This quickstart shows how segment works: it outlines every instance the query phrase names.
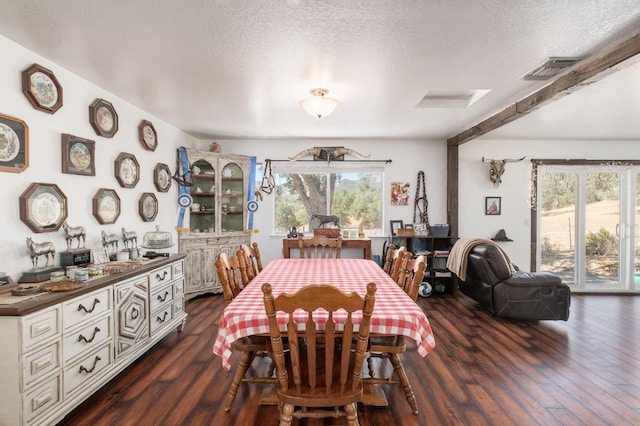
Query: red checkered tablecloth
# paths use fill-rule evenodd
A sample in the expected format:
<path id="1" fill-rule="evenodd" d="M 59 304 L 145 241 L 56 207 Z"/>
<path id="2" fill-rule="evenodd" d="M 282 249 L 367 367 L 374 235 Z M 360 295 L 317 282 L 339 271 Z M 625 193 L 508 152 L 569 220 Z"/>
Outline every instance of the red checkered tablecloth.
<path id="1" fill-rule="evenodd" d="M 418 353 L 424 357 L 435 347 L 435 340 L 426 314 L 374 261 L 362 259 L 279 259 L 271 262 L 253 280 L 223 311 L 213 349 L 214 354 L 222 357 L 223 369 L 229 370 L 233 342 L 242 337 L 269 333 L 268 321 L 263 302 L 262 283 L 271 283 L 274 296 L 284 293 L 294 293 L 303 286 L 310 284 L 324 283 L 336 286 L 346 293 L 356 292 L 362 296 L 366 295 L 366 287 L 369 282 L 375 282 L 377 286 L 375 305 L 371 321 L 370 332 L 375 334 L 394 335 L 404 335 L 416 341 Z M 284 325 L 285 318 L 279 318 Z M 336 323 L 340 321 L 339 317 L 335 317 Z M 354 323 L 359 320 L 354 317 Z"/>

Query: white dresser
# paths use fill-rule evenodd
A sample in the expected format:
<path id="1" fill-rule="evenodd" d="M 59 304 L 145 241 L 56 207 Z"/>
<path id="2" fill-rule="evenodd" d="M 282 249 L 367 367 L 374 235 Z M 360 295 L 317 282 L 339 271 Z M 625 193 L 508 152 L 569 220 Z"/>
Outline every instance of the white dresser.
<path id="1" fill-rule="evenodd" d="M 184 286 L 184 254 L 150 261 L 132 271 L 98 278 L 88 282 L 79 290 L 44 294 L 22 302 L 0 306 L 0 425 L 47 425 L 54 424 L 174 329 L 182 330 L 186 321 Z"/>

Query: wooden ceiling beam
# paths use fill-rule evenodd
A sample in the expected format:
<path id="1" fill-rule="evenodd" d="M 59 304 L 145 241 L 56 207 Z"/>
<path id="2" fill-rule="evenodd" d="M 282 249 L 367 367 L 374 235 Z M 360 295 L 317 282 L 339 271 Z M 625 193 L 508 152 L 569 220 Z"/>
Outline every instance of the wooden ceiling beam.
<path id="1" fill-rule="evenodd" d="M 631 61 L 616 69 L 613 69 L 631 58 L 637 57 L 640 53 L 640 33 L 616 45 L 580 62 L 568 71 L 534 93 L 519 100 L 477 124 L 446 140 L 448 146 L 458 146 L 463 144 L 513 121 L 539 108 L 548 102 L 558 99 L 594 82 L 598 81 L 611 73 L 630 65 Z"/>

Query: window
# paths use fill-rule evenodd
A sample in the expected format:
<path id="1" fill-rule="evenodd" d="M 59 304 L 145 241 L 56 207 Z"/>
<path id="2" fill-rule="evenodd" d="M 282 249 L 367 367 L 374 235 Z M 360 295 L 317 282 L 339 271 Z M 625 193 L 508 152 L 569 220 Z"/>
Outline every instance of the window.
<path id="1" fill-rule="evenodd" d="M 342 230 L 361 230 L 367 235 L 383 235 L 382 218 L 382 188 L 383 174 L 382 169 L 374 168 L 360 169 L 352 164 L 333 164 L 313 167 L 308 165 L 303 167 L 282 166 L 274 169 L 275 185 L 275 233 L 286 234 L 294 225 L 299 231 L 312 233 L 309 221 L 312 214 L 333 215 L 338 216 Z"/>

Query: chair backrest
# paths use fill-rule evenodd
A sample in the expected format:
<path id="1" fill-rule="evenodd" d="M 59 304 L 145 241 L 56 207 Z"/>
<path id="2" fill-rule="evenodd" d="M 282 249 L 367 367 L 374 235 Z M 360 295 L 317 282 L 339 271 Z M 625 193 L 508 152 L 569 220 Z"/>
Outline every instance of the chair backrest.
<path id="1" fill-rule="evenodd" d="M 217 274 L 222 286 L 225 299 L 227 303 L 230 303 L 241 290 L 240 284 L 241 280 L 240 266 L 237 255 L 242 255 L 239 250 L 236 256 L 232 256 L 225 253 L 220 253 L 216 261 Z"/>
<path id="2" fill-rule="evenodd" d="M 238 258 L 240 265 L 242 280 L 245 285 L 249 283 L 263 268 L 260 252 L 257 242 L 254 242 L 251 247 L 243 243 L 240 247 Z M 241 251 L 242 256 L 239 255 Z"/>
<path id="3" fill-rule="evenodd" d="M 392 260 L 390 275 L 393 280 L 397 282 L 399 277 L 400 268 L 405 257 L 412 258 L 412 252 L 407 252 L 405 247 L 402 246 L 394 252 L 394 257 Z"/>
<path id="4" fill-rule="evenodd" d="M 397 282 L 411 298 L 416 302 L 420 286 L 424 278 L 424 274 L 426 267 L 426 257 L 423 255 L 419 255 L 416 259 L 412 259 L 411 256 L 404 256 L 400 271 Z"/>
<path id="5" fill-rule="evenodd" d="M 346 391 L 352 392 L 362 388 L 361 375 L 363 363 L 368 344 L 370 320 L 375 301 L 376 283 L 370 282 L 367 286 L 367 292 L 364 298 L 356 293 L 346 294 L 336 287 L 328 284 L 313 284 L 305 286 L 294 294 L 281 294 L 274 299 L 271 284 L 267 283 L 262 285 L 265 308 L 269 321 L 269 329 L 277 373 L 279 392 L 297 395 L 302 398 L 330 400 L 340 406 L 337 399 Z M 288 338 L 289 350 L 286 356 L 290 357 L 290 361 L 295 389 L 289 389 L 283 341 L 284 337 Z M 281 333 L 277 318 L 277 312 L 285 312 L 288 316 L 286 330 Z M 358 331 L 354 336 L 353 313 L 363 311 Z M 334 318 L 340 314 L 335 312 L 344 309 L 340 313 L 347 316 L 345 321 L 339 321 L 343 326 L 343 330 L 338 332 Z M 304 331 L 299 330 L 299 324 L 294 317 L 294 311 L 299 309 L 305 311 L 304 317 L 297 317 L 304 326 Z M 328 374 L 334 370 L 334 352 L 338 358 L 340 375 Z M 357 337 L 355 353 L 352 358 L 353 337 Z M 320 318 L 324 323 L 322 327 L 317 327 Z M 317 383 L 319 378 L 324 377 L 324 383 Z M 326 310 L 316 312 L 320 308 Z M 329 403 L 325 406 L 335 405 Z"/>
<path id="6" fill-rule="evenodd" d="M 393 263 L 393 258 L 395 254 L 396 250 L 395 244 L 391 243 L 388 247 L 385 256 L 385 262 L 383 268 L 383 270 L 388 274 L 392 273 L 391 272 L 391 268 Z"/>
<path id="7" fill-rule="evenodd" d="M 340 258 L 341 256 L 342 237 L 335 238 L 331 238 L 324 236 L 318 235 L 311 238 L 298 237 L 298 245 L 300 253 L 300 258 Z"/>

